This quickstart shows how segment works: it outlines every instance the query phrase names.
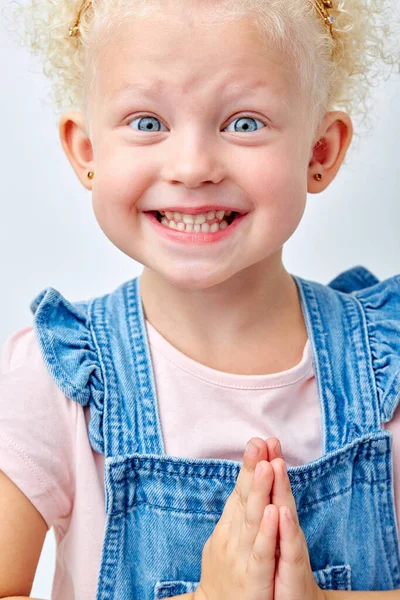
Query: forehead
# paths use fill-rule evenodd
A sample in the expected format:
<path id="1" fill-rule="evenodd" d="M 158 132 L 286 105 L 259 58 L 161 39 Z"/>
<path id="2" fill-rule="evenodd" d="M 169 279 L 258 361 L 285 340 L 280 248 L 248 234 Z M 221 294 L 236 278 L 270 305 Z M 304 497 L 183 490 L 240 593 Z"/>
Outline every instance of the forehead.
<path id="1" fill-rule="evenodd" d="M 184 21 L 157 16 L 142 18 L 129 17 L 113 31 L 106 44 L 98 53 L 96 87 L 100 97 L 107 103 L 123 102 L 124 97 L 135 92 L 147 97 L 160 98 L 165 94 L 191 98 L 223 94 L 224 100 L 245 93 L 264 93 L 279 98 L 281 102 L 288 103 L 294 92 L 293 73 L 284 56 L 269 45 L 257 26 L 248 16 L 239 20 L 215 23 L 207 20 L 207 16 L 203 14 L 201 18 Z"/>

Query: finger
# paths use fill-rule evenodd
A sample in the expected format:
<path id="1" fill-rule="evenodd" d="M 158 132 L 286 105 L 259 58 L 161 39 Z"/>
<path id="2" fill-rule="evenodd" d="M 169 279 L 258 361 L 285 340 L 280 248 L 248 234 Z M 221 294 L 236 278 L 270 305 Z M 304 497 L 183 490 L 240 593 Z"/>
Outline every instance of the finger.
<path id="1" fill-rule="evenodd" d="M 268 461 L 260 461 L 256 466 L 252 487 L 249 494 L 238 542 L 238 552 L 242 559 L 243 563 L 247 564 L 252 549 L 258 532 L 263 515 L 266 506 L 270 504 L 270 495 L 272 487 L 274 475 L 273 469 Z"/>
<path id="2" fill-rule="evenodd" d="M 272 600 L 274 596 L 274 585 L 276 560 L 275 558 L 278 534 L 279 518 L 279 509 L 270 503 L 265 509 L 253 547 L 248 560 L 247 575 L 249 593 L 245 596 L 257 600 Z"/>
<path id="3" fill-rule="evenodd" d="M 237 479 L 233 494 L 236 498 L 236 504 L 233 512 L 230 529 L 228 543 L 228 552 L 232 553 L 236 553 L 241 529 L 247 505 L 248 498 L 253 482 L 256 464 L 265 458 L 266 452 L 266 446 L 264 441 L 259 438 L 252 438 L 252 440 L 247 444 L 243 462 L 242 468 Z M 251 454 L 254 446 L 256 454 Z"/>
<path id="4" fill-rule="evenodd" d="M 242 466 L 236 481 L 234 489 L 227 501 L 220 519 L 217 524 L 217 527 L 222 527 L 229 528 L 230 531 L 238 505 L 243 509 L 246 504 L 249 491 L 254 475 L 255 467 L 258 461 L 265 459 L 266 449 L 265 442 L 260 438 L 252 438 L 247 444 L 244 454 Z M 251 448 L 251 442 L 254 442 L 256 453 L 251 455 L 248 448 Z"/>
<path id="5" fill-rule="evenodd" d="M 292 513 L 294 521 L 298 524 L 299 523 L 296 505 L 292 492 L 290 483 L 287 472 L 286 465 L 283 459 L 278 458 L 271 461 L 271 465 L 274 471 L 274 479 L 271 502 L 279 507 L 284 506 L 288 506 Z"/>
<path id="6" fill-rule="evenodd" d="M 265 440 L 267 446 L 268 452 L 268 458 L 267 460 L 271 461 L 276 458 L 284 458 L 283 455 L 281 444 L 278 438 L 274 437 L 270 437 Z"/>
<path id="7" fill-rule="evenodd" d="M 286 588 L 300 590 L 304 585 L 309 568 L 309 566 L 306 555 L 304 537 L 298 524 L 294 521 L 291 510 L 285 506 L 279 507 L 279 526 L 278 535 L 280 551 L 280 557 L 278 563 L 276 576 Z"/>

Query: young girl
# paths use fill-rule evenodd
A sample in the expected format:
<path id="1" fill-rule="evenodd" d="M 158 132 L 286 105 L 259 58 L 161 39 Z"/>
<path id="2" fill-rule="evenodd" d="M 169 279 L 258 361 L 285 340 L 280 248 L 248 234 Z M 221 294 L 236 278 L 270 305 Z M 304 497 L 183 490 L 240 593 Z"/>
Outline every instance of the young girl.
<path id="1" fill-rule="evenodd" d="M 400 499 L 400 478 L 391 466 L 400 456 L 400 416 L 395 412 L 400 396 L 400 275 L 381 282 L 362 266 L 345 271 L 327 286 L 289 274 L 282 264 L 282 248 L 300 224 L 308 193 L 322 192 L 337 175 L 352 139 L 351 111 L 365 112 L 369 74 L 380 58 L 393 65 L 397 57 L 386 52 L 395 41 L 390 4 L 349 0 L 228 0 L 119 0 L 101 1 L 41 0 L 21 9 L 33 49 L 42 51 L 46 72 L 54 78 L 55 98 L 65 109 L 58 125 L 63 148 L 78 178 L 92 194 L 95 215 L 104 233 L 124 253 L 144 265 L 143 273 L 105 296 L 74 303 L 50 287 L 32 301 L 34 324 L 13 334 L 4 346 L 1 360 L 0 597 L 29 595 L 46 530 L 54 526 L 57 544 L 57 562 L 52 594 L 53 599 L 148 600 L 181 596 L 202 600 L 263 600 L 400 598 L 400 562 L 395 498 Z"/>

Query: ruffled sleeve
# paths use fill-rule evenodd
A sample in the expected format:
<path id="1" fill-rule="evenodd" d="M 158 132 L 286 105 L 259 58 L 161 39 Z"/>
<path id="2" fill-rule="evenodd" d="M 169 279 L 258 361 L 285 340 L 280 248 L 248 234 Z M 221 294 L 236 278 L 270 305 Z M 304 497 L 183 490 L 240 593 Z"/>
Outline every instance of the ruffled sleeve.
<path id="1" fill-rule="evenodd" d="M 88 317 L 88 303 L 80 302 L 72 303 L 67 300 L 56 290 L 50 287 L 40 293 L 32 302 L 30 307 L 34 317 L 34 328 L 44 361 L 49 372 L 60 390 L 69 398 L 77 402 L 83 406 L 90 405 L 90 412 L 89 437 L 93 448 L 98 452 L 104 453 L 102 430 L 104 395 L 104 380 Z"/>
<path id="2" fill-rule="evenodd" d="M 400 400 L 400 275 L 396 275 L 373 286 L 354 293 L 355 297 L 360 301 L 365 314 L 367 330 L 370 344 L 372 361 L 381 413 L 381 418 L 383 423 L 390 421 Z"/>
<path id="3" fill-rule="evenodd" d="M 375 285 L 379 282 L 379 279 L 365 267 L 359 265 L 345 271 L 336 276 L 328 285 L 332 288 L 345 293 L 349 293 Z"/>

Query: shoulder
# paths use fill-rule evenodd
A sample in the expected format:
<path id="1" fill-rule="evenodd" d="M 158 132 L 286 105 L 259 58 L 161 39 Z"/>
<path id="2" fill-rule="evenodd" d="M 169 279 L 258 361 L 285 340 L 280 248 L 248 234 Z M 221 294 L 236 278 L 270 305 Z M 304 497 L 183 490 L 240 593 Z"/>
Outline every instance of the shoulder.
<path id="1" fill-rule="evenodd" d="M 41 356 L 32 326 L 26 326 L 17 330 L 8 337 L 1 347 L 0 360 L 0 372 L 11 371 L 17 368 L 21 365 L 25 365 L 32 360 L 37 363 Z"/>
<path id="2" fill-rule="evenodd" d="M 71 302 L 58 291 L 50 287 L 42 291 L 31 303 L 31 310 L 34 316 L 33 325 L 42 356 L 47 369 L 57 386 L 67 397 L 83 406 L 90 406 L 89 438 L 93 449 L 102 454 L 104 453 L 103 418 L 105 389 L 104 360 L 104 353 L 109 344 L 108 325 L 111 321 L 114 325 L 124 318 L 125 311 L 120 309 L 127 300 L 127 288 L 132 289 L 132 280 L 122 284 L 115 290 L 110 293 L 87 300 Z"/>
<path id="3" fill-rule="evenodd" d="M 122 284 L 110 293 L 83 301 L 71 302 L 58 291 L 50 287 L 42 291 L 31 303 L 30 307 L 34 316 L 33 321 L 35 332 L 44 361 L 51 375 L 65 395 L 84 406 L 90 404 L 91 414 L 101 416 L 104 394 L 104 385 L 103 362 L 101 354 L 102 348 L 106 347 L 109 340 L 107 339 L 109 324 L 124 326 L 125 309 L 128 303 L 132 301 L 132 290 L 136 290 L 135 279 Z"/>
<path id="4" fill-rule="evenodd" d="M 43 419 L 42 423 L 53 415 L 64 415 L 63 423 L 76 419 L 76 406 L 59 390 L 49 372 L 44 361 L 33 326 L 26 326 L 11 334 L 0 349 L 0 408 L 2 416 L 12 414 L 20 419 L 21 423 L 28 419 L 28 415 L 32 414 L 36 423 Z"/>
<path id="5" fill-rule="evenodd" d="M 10 335 L 3 344 L 0 349 L 0 373 L 2 388 L 7 383 L 11 382 L 16 386 L 26 386 L 27 382 L 34 380 L 36 388 L 46 389 L 54 384 L 45 365 L 36 335 L 33 326 L 29 325 L 17 330 Z"/>
<path id="6" fill-rule="evenodd" d="M 371 350 L 371 355 L 376 377 L 377 390 L 380 401 L 383 423 L 391 419 L 400 400 L 400 275 L 398 274 L 380 282 L 372 287 L 361 290 L 355 294 L 363 309 Z"/>
<path id="7" fill-rule="evenodd" d="M 97 398 L 103 394 L 103 379 L 97 350 L 91 326 L 89 312 L 90 301 L 84 302 L 70 302 L 59 292 L 52 288 L 45 288 L 32 302 L 30 307 L 34 317 L 33 324 L 40 351 L 47 368 L 56 383 L 66 396 L 84 406 L 89 403 L 94 394 Z"/>
<path id="8" fill-rule="evenodd" d="M 351 295 L 357 303 L 362 312 L 365 327 L 370 347 L 372 364 L 374 372 L 381 412 L 382 422 L 388 422 L 392 418 L 400 399 L 400 273 L 381 281 L 363 267 L 356 267 L 341 274 L 329 284 L 333 288 Z"/>
<path id="9" fill-rule="evenodd" d="M 345 293 L 351 293 L 355 291 L 367 288 L 379 283 L 379 280 L 373 273 L 363 266 L 359 265 L 345 271 L 336 276 L 328 285 L 332 288 Z"/>
<path id="10" fill-rule="evenodd" d="M 74 463 L 73 456 L 75 444 L 77 413 L 78 407 L 62 394 L 51 377 L 43 360 L 33 327 L 27 326 L 16 331 L 5 341 L 0 351 L 0 467 L 32 502 L 50 527 L 58 516 L 67 516 L 71 510 L 74 485 Z"/>

